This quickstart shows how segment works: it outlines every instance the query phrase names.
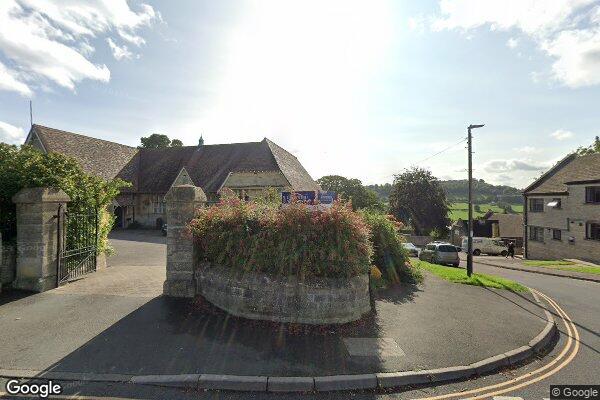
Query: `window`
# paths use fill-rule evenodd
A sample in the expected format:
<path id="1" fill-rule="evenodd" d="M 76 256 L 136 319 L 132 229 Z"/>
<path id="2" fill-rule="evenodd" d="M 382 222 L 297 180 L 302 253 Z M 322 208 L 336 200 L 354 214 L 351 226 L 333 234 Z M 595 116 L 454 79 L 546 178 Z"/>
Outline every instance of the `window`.
<path id="1" fill-rule="evenodd" d="M 586 187 L 586 203 L 600 203 L 600 186 L 594 186 L 592 187 Z"/>
<path id="2" fill-rule="evenodd" d="M 554 198 L 552 201 L 547 204 L 548 207 L 556 209 L 561 209 L 561 199 L 559 198 Z"/>
<path id="3" fill-rule="evenodd" d="M 455 246 L 445 245 L 440 245 L 438 248 L 440 252 L 457 252 L 456 248 Z"/>
<path id="4" fill-rule="evenodd" d="M 156 214 L 164 214 L 166 209 L 164 200 L 161 195 L 157 195 L 154 199 L 153 206 L 155 215 Z"/>
<path id="5" fill-rule="evenodd" d="M 534 212 L 543 212 L 544 210 L 544 199 L 540 198 L 533 198 L 529 200 L 529 211 Z"/>
<path id="6" fill-rule="evenodd" d="M 533 241 L 537 241 L 542 242 L 544 241 L 544 229 L 540 227 L 535 227 L 531 226 L 530 228 L 529 226 L 529 239 Z"/>
<path id="7" fill-rule="evenodd" d="M 553 229 L 553 239 L 556 240 L 561 240 L 561 230 L 559 229 Z"/>
<path id="8" fill-rule="evenodd" d="M 600 222 L 588 222 L 586 225 L 586 239 L 595 240 L 600 240 Z"/>

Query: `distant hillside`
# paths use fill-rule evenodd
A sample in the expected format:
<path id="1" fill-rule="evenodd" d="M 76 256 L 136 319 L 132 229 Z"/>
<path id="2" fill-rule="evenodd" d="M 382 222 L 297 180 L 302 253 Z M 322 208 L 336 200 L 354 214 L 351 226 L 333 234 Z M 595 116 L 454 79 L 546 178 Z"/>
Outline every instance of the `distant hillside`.
<path id="1" fill-rule="evenodd" d="M 513 187 L 504 185 L 495 185 L 487 183 L 483 180 L 474 180 L 473 185 L 474 203 L 498 203 L 519 204 L 523 202 L 521 191 Z M 462 202 L 467 201 L 468 195 L 468 180 L 449 180 L 440 182 L 446 191 L 449 202 Z M 383 201 L 387 202 L 392 188 L 392 184 L 388 183 L 380 185 L 368 185 L 367 188 L 375 192 Z"/>

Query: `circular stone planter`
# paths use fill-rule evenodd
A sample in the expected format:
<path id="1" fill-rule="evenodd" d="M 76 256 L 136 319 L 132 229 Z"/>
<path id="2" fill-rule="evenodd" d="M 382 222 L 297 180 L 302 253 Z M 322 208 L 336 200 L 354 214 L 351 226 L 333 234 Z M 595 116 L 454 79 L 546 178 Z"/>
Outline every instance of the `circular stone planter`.
<path id="1" fill-rule="evenodd" d="M 282 322 L 313 324 L 338 324 L 355 321 L 370 310 L 369 283 L 367 274 L 346 279 L 316 278 L 300 281 L 295 277 L 274 277 L 260 273 L 234 270 L 230 268 L 202 263 L 196 271 L 197 292 L 214 305 L 233 315 L 246 318 Z"/>

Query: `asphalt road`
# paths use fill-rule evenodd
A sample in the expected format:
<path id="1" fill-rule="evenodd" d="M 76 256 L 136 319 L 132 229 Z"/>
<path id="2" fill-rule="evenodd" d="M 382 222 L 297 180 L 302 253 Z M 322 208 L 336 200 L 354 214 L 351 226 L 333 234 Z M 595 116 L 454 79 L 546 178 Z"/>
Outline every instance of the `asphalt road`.
<path id="1" fill-rule="evenodd" d="M 576 357 L 561 370 L 541 381 L 502 395 L 516 398 L 533 399 L 549 398 L 549 385 L 554 384 L 600 384 L 598 369 L 600 362 L 600 286 L 596 283 L 502 269 L 476 263 L 475 271 L 501 276 L 516 280 L 545 294 L 555 300 L 572 319 L 576 326 L 580 336 L 580 346 Z M 311 398 L 344 399 L 408 399 L 423 398 L 472 389 L 502 382 L 528 372 L 543 365 L 557 356 L 567 339 L 564 326 L 559 324 L 561 336 L 554 350 L 544 358 L 517 369 L 464 382 L 459 382 L 431 388 L 420 388 L 394 393 L 357 392 L 351 393 L 308 394 L 301 396 L 297 394 L 282 395 L 263 393 L 203 392 L 167 388 L 147 387 L 140 388 L 125 384 L 75 383 L 66 383 L 65 393 L 92 398 L 99 396 L 109 396 L 123 398 L 166 399 L 269 399 Z M 477 304 L 473 304 L 473 312 L 477 313 Z M 457 398 L 465 398 L 470 396 L 458 396 Z"/>

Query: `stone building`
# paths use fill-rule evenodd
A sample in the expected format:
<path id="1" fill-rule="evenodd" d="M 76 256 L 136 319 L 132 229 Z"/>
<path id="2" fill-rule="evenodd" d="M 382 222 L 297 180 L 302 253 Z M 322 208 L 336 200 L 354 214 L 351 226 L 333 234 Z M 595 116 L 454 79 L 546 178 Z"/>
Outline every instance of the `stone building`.
<path id="1" fill-rule="evenodd" d="M 581 156 L 571 153 L 524 190 L 525 204 L 524 225 L 525 223 L 524 237 L 525 257 L 531 259 L 554 259 L 575 258 L 600 263 L 600 154 Z"/>
<path id="2" fill-rule="evenodd" d="M 166 222 L 165 195 L 173 184 L 192 184 L 202 189 L 210 202 L 218 201 L 219 193 L 225 188 L 230 188 L 242 198 L 252 198 L 268 188 L 275 188 L 280 191 L 319 191 L 319 186 L 310 176 L 295 156 L 266 138 L 259 142 L 207 145 L 201 139 L 198 145 L 155 149 L 136 148 L 87 136 L 38 125 L 33 125 L 25 142 L 47 153 L 54 152 L 70 156 L 78 160 L 85 172 L 107 179 L 120 178 L 132 183 L 132 187 L 123 190 L 115 201 L 114 210 L 117 219 L 116 226 L 124 228 L 134 222 L 147 227 L 156 227 Z"/>

